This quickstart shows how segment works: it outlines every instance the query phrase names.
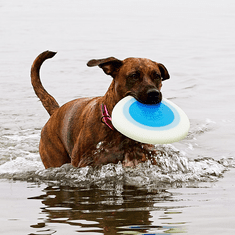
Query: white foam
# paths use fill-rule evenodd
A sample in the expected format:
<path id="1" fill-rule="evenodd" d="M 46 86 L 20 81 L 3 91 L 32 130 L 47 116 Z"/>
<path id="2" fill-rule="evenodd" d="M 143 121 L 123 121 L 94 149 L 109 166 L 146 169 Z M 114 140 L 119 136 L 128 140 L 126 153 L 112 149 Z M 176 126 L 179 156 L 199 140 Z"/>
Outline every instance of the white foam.
<path id="1" fill-rule="evenodd" d="M 6 174 L 21 173 L 25 173 L 25 172 L 41 170 L 44 168 L 42 162 L 35 159 L 34 158 L 30 160 L 23 157 L 17 157 L 16 159 L 8 161 L 1 165 L 0 166 L 0 174 Z"/>
<path id="2" fill-rule="evenodd" d="M 94 169 L 91 167 L 76 168 L 68 164 L 63 165 L 62 167 L 56 168 L 45 169 L 42 163 L 38 153 L 21 153 L 21 155 L 0 165 L 0 177 L 10 179 L 13 177 L 20 180 L 39 180 L 44 182 L 51 181 L 61 184 L 66 184 L 77 185 L 85 183 L 92 183 L 101 185 L 105 182 L 123 182 L 137 186 L 146 187 L 155 185 L 181 182 L 182 183 L 193 182 L 205 182 L 217 180 L 228 167 L 234 166 L 234 160 L 229 158 L 223 157 L 221 161 L 217 161 L 212 158 L 200 158 L 192 159 L 184 152 L 182 152 L 172 145 L 168 144 L 164 145 L 156 145 L 157 153 L 155 157 L 158 164 L 153 166 L 150 162 L 140 164 L 135 168 L 124 168 L 121 163 L 117 164 L 108 164 L 103 166 L 98 169 Z"/>

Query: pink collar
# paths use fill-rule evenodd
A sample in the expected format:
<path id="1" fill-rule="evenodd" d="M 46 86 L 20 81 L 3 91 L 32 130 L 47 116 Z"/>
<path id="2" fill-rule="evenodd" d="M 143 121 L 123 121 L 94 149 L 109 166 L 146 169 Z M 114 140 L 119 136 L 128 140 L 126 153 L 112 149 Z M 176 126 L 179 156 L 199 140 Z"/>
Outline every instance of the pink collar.
<path id="1" fill-rule="evenodd" d="M 101 114 L 102 112 L 101 122 L 105 124 L 112 130 L 114 130 L 114 128 L 111 121 L 111 118 L 108 112 L 106 105 L 102 104 L 101 107 Z"/>

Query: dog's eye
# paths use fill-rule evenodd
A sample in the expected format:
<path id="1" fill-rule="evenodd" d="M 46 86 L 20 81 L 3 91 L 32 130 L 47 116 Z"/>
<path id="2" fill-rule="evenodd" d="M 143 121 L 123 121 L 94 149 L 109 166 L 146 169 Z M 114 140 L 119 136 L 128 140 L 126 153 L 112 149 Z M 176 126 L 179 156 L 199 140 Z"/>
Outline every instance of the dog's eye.
<path id="1" fill-rule="evenodd" d="M 130 73 L 129 78 L 133 80 L 138 80 L 140 76 L 141 75 L 137 72 L 131 74 Z"/>
<path id="2" fill-rule="evenodd" d="M 153 72 L 153 76 L 152 76 L 154 80 L 159 79 L 160 80 L 161 79 L 161 75 L 156 72 Z"/>

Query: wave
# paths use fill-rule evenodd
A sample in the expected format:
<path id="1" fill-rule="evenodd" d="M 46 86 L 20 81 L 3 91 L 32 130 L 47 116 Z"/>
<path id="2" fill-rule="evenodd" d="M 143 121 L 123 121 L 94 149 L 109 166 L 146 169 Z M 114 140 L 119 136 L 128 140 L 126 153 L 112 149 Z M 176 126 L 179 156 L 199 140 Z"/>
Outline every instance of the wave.
<path id="1" fill-rule="evenodd" d="M 156 145 L 157 153 L 155 157 L 157 165 L 153 165 L 149 162 L 139 164 L 136 168 L 123 167 L 121 163 L 117 164 L 108 164 L 98 168 L 87 167 L 79 168 L 75 168 L 68 163 L 58 168 L 45 169 L 40 159 L 38 151 L 38 144 L 40 136 L 40 130 L 27 130 L 9 135 L 3 135 L 1 138 L 1 151 L 2 155 L 0 166 L 0 178 L 10 180 L 18 180 L 38 182 L 48 182 L 63 185 L 68 185 L 77 186 L 83 184 L 94 184 L 101 185 L 108 182 L 113 181 L 123 182 L 125 184 L 134 185 L 140 187 L 148 187 L 173 186 L 192 185 L 204 182 L 213 182 L 219 179 L 225 171 L 234 166 L 234 160 L 230 157 L 224 157 L 219 160 L 216 160 L 210 157 L 199 157 L 192 159 L 183 151 L 178 150 L 173 144 L 161 145 Z M 188 146 L 197 136 L 213 129 L 214 122 L 208 119 L 205 123 L 193 125 L 185 142 L 185 146 Z"/>
<path id="2" fill-rule="evenodd" d="M 187 140 L 194 139 L 198 136 L 210 131 L 214 129 L 214 127 L 216 124 L 216 122 L 215 122 L 210 119 L 206 119 L 204 123 L 196 124 L 191 127 L 188 134 L 186 138 Z"/>
<path id="3" fill-rule="evenodd" d="M 227 169 L 233 165 L 233 159 L 228 158 L 224 158 L 219 161 L 207 157 L 191 160 L 171 145 L 166 145 L 162 146 L 157 146 L 158 153 L 155 157 L 159 165 L 153 165 L 149 162 L 139 164 L 136 168 L 123 167 L 121 163 L 117 164 L 108 164 L 96 169 L 90 167 L 76 168 L 68 164 L 66 164 L 58 168 L 54 168 L 44 169 L 43 165 L 40 160 L 35 159 L 35 157 L 27 158 L 19 157 L 0 165 L 0 178 L 38 182 L 54 182 L 55 184 L 77 186 L 83 184 L 92 184 L 101 185 L 105 182 L 114 181 L 122 181 L 124 184 L 133 185 L 140 187 L 155 187 L 171 185 L 172 186 L 193 184 L 203 182 L 213 182 L 219 179 Z"/>

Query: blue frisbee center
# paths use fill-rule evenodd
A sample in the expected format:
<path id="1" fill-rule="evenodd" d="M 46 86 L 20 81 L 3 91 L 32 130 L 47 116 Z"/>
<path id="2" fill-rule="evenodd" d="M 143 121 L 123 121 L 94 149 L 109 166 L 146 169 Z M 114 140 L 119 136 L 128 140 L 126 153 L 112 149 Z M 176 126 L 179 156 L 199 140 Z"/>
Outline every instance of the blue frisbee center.
<path id="1" fill-rule="evenodd" d="M 174 120 L 174 114 L 172 110 L 169 107 L 162 103 L 157 104 L 153 105 L 149 105 L 143 104 L 137 101 L 130 105 L 129 109 L 129 113 L 132 118 L 137 122 L 144 125 L 152 127 L 160 127 L 165 126 L 171 124 Z"/>

